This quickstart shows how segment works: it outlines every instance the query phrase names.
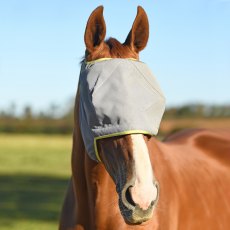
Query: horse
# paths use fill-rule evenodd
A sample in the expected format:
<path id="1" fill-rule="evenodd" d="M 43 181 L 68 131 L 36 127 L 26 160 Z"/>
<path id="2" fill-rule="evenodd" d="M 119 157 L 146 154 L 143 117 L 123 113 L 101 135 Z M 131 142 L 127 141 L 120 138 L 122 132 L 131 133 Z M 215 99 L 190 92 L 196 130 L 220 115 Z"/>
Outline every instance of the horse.
<path id="1" fill-rule="evenodd" d="M 202 230 L 225 230 L 230 229 L 230 132 L 226 130 L 208 130 L 202 129 L 184 130 L 167 137 L 162 141 L 157 140 L 156 137 L 140 133 L 134 133 L 100 139 L 97 142 L 98 152 L 101 162 L 93 160 L 89 157 L 83 140 L 79 117 L 81 92 L 78 87 L 75 103 L 75 107 L 72 154 L 71 164 L 72 168 L 72 174 L 67 191 L 61 214 L 59 226 L 59 230 L 127 230 L 131 229 L 140 230 Z M 91 13 L 86 26 L 84 38 L 86 49 L 84 61 L 89 62 L 105 58 L 115 58 L 139 60 L 139 54 L 147 45 L 149 33 L 149 27 L 147 15 L 143 8 L 138 6 L 137 14 L 126 40 L 123 44 L 114 38 L 105 39 L 106 27 L 103 15 L 103 6 L 99 6 Z"/>

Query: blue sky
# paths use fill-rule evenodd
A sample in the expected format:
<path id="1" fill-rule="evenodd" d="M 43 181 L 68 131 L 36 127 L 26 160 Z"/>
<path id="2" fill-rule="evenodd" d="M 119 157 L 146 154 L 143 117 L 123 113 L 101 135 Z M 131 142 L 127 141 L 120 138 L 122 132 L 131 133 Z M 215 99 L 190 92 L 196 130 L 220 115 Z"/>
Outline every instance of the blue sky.
<path id="1" fill-rule="evenodd" d="M 157 78 L 166 96 L 168 106 L 199 102 L 211 104 L 215 103 L 220 104 L 230 103 L 230 0 L 151 0 L 144 0 L 140 1 L 134 0 L 99 1 L 55 0 L 0 0 L 0 110 L 6 108 L 13 102 L 21 109 L 26 105 L 30 105 L 37 110 L 44 109 L 52 103 L 62 105 L 75 95 L 80 65 L 79 64 L 85 48 L 83 38 L 86 22 L 91 12 L 99 5 L 104 5 L 104 15 L 107 26 L 107 37 L 114 37 L 123 42 L 128 34 L 136 14 L 137 6 L 141 4 L 148 14 L 150 26 L 150 36 L 147 48 L 140 55 L 142 61 L 148 64 Z"/>

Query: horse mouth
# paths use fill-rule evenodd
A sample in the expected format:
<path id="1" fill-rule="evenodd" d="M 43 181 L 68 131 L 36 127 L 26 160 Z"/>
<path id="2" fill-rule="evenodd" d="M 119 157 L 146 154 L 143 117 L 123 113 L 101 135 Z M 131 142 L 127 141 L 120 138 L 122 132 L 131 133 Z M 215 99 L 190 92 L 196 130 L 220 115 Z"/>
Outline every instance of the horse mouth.
<path id="1" fill-rule="evenodd" d="M 151 219 L 153 215 L 154 207 L 155 207 L 153 202 L 146 211 L 142 209 L 137 205 L 133 206 L 131 209 L 127 208 L 122 202 L 119 202 L 119 206 L 121 211 L 121 213 L 126 223 L 130 225 L 138 225 L 143 223 Z"/>
<path id="2" fill-rule="evenodd" d="M 147 209 L 148 210 L 143 210 L 137 206 L 132 210 L 123 209 L 121 212 L 126 223 L 129 224 L 136 225 L 141 224 L 151 219 L 153 215 L 154 206 L 152 204 L 152 206 Z"/>
<path id="3" fill-rule="evenodd" d="M 134 202 L 129 191 L 132 186 L 127 184 L 128 185 L 125 185 L 123 190 L 121 194 L 119 194 L 119 207 L 122 215 L 126 223 L 132 225 L 138 225 L 143 223 L 151 219 L 153 215 L 153 212 L 155 208 L 158 201 L 158 196 L 157 198 L 153 203 L 152 201 L 148 208 L 144 210 L 138 205 Z M 157 186 L 159 186 L 158 184 L 157 182 Z"/>

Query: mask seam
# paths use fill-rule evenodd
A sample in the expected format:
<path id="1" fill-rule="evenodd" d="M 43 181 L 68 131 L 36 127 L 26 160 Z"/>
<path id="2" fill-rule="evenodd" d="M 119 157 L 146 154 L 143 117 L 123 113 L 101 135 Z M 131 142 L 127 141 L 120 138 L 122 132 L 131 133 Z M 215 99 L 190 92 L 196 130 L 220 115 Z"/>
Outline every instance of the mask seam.
<path id="1" fill-rule="evenodd" d="M 153 90 L 153 91 L 157 92 L 165 101 L 165 97 L 161 94 L 163 93 L 159 92 L 156 88 L 154 88 L 150 82 L 146 77 L 137 67 L 134 63 L 132 63 L 136 70 L 136 71 L 142 75 L 146 82 Z"/>

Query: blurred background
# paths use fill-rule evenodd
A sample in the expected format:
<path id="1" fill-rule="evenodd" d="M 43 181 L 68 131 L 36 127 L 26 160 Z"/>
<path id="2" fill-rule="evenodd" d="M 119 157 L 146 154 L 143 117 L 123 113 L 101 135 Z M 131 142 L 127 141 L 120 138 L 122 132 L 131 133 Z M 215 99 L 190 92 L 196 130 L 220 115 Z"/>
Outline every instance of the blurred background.
<path id="1" fill-rule="evenodd" d="M 140 55 L 140 59 L 148 64 L 157 78 L 167 99 L 167 106 L 159 134 L 160 140 L 171 133 L 188 128 L 230 128 L 230 0 L 161 0 L 124 1 L 118 0 L 113 2 L 105 1 L 85 1 L 79 2 L 71 0 L 33 0 L 9 0 L 0 2 L 0 182 L 0 229 L 57 229 L 58 218 L 70 174 L 71 135 L 73 128 L 73 107 L 81 61 L 85 50 L 83 37 L 86 23 L 91 12 L 99 5 L 104 5 L 104 15 L 107 27 L 107 37 L 114 37 L 123 42 L 126 38 L 136 15 L 137 6 L 141 5 L 146 11 L 149 18 L 150 28 L 150 36 L 147 48 Z"/>

